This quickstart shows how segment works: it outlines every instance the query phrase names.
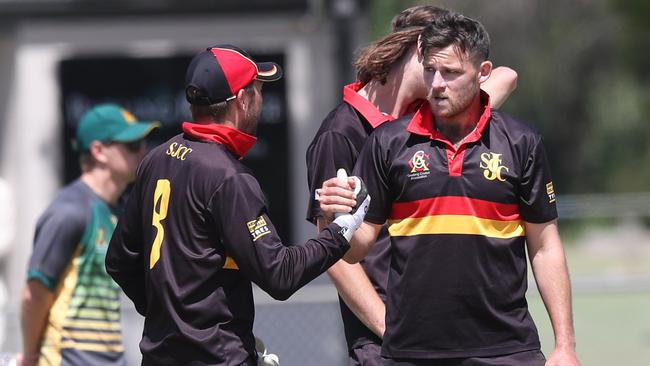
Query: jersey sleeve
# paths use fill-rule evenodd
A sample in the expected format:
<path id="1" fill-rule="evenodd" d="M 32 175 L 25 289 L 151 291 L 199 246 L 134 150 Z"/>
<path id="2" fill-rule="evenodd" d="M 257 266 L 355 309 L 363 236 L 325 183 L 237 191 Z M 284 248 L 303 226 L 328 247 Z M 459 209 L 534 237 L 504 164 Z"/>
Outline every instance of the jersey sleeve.
<path id="1" fill-rule="evenodd" d="M 142 315 L 146 314 L 145 265 L 145 258 L 141 225 L 142 221 L 142 211 L 139 197 L 141 189 L 141 180 L 138 179 L 127 200 L 123 214 L 120 218 L 111 238 L 105 260 L 106 271 L 122 289 L 127 296 L 133 301 L 136 309 Z"/>
<path id="2" fill-rule="evenodd" d="M 304 245 L 284 246 L 273 224 L 269 218 L 265 201 L 257 181 L 250 174 L 240 173 L 226 179 L 210 203 L 214 224 L 223 231 L 222 241 L 228 254 L 233 258 L 244 275 L 273 297 L 280 300 L 286 299 L 298 289 L 319 275 L 341 258 L 349 248 L 347 240 L 339 233 L 340 229 L 336 224 L 332 224 L 322 231 L 317 238 L 309 240 Z"/>
<path id="3" fill-rule="evenodd" d="M 353 175 L 358 176 L 364 181 L 368 190 L 371 200 L 369 209 L 364 220 L 375 224 L 384 224 L 390 214 L 390 210 L 392 203 L 392 197 L 389 185 L 389 170 L 390 164 L 387 150 L 380 140 L 380 135 L 373 132 L 364 146 L 358 158 L 353 171 Z"/>
<path id="4" fill-rule="evenodd" d="M 336 176 L 337 169 L 344 168 L 348 174 L 352 173 L 358 152 L 350 141 L 342 134 L 330 131 L 327 131 L 318 137 L 318 138 L 309 148 L 306 155 L 306 161 L 308 174 L 309 198 L 307 217 L 308 221 L 315 223 L 317 217 L 321 215 L 319 202 L 315 198 L 315 191 L 322 187 L 323 182 Z"/>
<path id="5" fill-rule="evenodd" d="M 525 164 L 521 180 L 520 213 L 523 220 L 533 223 L 542 223 L 550 221 L 557 218 L 556 199 L 545 149 L 542 141 L 541 136 L 536 136 L 531 152 Z"/>
<path id="6" fill-rule="evenodd" d="M 51 290 L 55 289 L 59 282 L 61 276 L 69 264 L 81 242 L 87 225 L 88 213 L 79 206 L 72 203 L 56 203 L 49 207 L 39 220 L 35 234 L 33 251 L 28 266 L 27 280 L 38 280 Z"/>

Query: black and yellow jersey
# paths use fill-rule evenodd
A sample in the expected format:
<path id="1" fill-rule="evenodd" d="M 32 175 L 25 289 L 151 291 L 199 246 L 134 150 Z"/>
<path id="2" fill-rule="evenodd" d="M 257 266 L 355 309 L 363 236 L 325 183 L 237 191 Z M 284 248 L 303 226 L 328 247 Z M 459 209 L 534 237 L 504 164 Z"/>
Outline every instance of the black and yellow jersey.
<path id="1" fill-rule="evenodd" d="M 347 85 L 343 89 L 343 101 L 325 117 L 306 153 L 307 173 L 310 196 L 307 213 L 307 220 L 315 224 L 317 217 L 321 215 L 319 203 L 315 198 L 315 190 L 321 188 L 324 181 L 335 176 L 338 169 L 342 168 L 350 173 L 365 142 L 374 129 L 382 124 L 393 120 L 392 116 L 383 113 L 369 101 L 357 93 L 363 85 L 359 82 Z M 369 279 L 380 297 L 385 301 L 389 262 L 389 241 L 387 230 L 383 228 L 375 244 L 361 264 Z M 342 320 L 348 348 L 352 349 L 368 343 L 381 344 L 381 339 L 363 324 L 346 305 L 343 300 L 339 299 Z"/>
<path id="2" fill-rule="evenodd" d="M 388 223 L 391 240 L 391 260 L 388 284 L 387 316 L 382 355 L 395 358 L 449 358 L 499 355 L 540 348 L 537 332 L 528 310 L 525 295 L 527 287 L 527 269 L 524 222 L 543 223 L 556 219 L 555 196 L 541 136 L 530 127 L 501 112 L 490 110 L 487 94 L 482 93 L 484 112 L 475 129 L 456 147 L 437 130 L 429 105 L 424 103 L 414 115 L 381 126 L 370 136 L 357 162 L 354 173 L 365 181 L 372 199 L 366 221 L 378 224 Z"/>
<path id="3" fill-rule="evenodd" d="M 275 298 L 284 299 L 332 265 L 350 248 L 336 224 L 332 224 L 316 238 L 297 246 L 284 246 L 268 215 L 266 200 L 253 173 L 238 160 L 254 142 L 254 138 L 224 125 L 183 123 L 184 131 L 150 152 L 140 165 L 136 182 L 110 244 L 106 260 L 107 270 L 133 301 L 138 311 L 146 318 L 140 347 L 145 365 L 173 364 L 232 365 L 256 365 L 255 340 L 252 332 L 254 311 L 251 281 Z"/>

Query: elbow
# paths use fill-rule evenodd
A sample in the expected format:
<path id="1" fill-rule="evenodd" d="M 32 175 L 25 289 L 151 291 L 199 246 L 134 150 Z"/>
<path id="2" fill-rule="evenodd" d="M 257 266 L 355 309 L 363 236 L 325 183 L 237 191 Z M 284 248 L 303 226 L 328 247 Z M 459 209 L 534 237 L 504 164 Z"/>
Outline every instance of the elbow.
<path id="1" fill-rule="evenodd" d="M 517 88 L 518 76 L 517 72 L 515 70 L 508 67 L 502 67 L 504 72 L 504 79 L 506 80 L 507 84 L 509 87 L 508 89 L 510 93 L 514 91 Z"/>
<path id="2" fill-rule="evenodd" d="M 262 289 L 275 300 L 280 301 L 285 301 L 293 295 L 297 289 L 292 289 L 288 287 L 278 286 L 269 286 Z"/>
<path id="3" fill-rule="evenodd" d="M 284 301 L 290 298 L 294 291 L 281 290 L 279 291 L 275 291 L 269 292 L 269 295 L 274 299 L 278 301 Z"/>
<path id="4" fill-rule="evenodd" d="M 117 269 L 115 258 L 115 256 L 113 256 L 109 247 L 107 254 L 105 257 L 104 262 L 104 266 L 107 273 L 110 277 L 111 276 L 114 280 L 117 273 Z"/>
<path id="5" fill-rule="evenodd" d="M 119 271 L 114 267 L 111 264 L 108 260 L 108 257 L 105 263 L 105 269 L 108 275 L 119 285 L 121 285 L 120 281 L 119 280 Z"/>
<path id="6" fill-rule="evenodd" d="M 270 279 L 257 284 L 261 289 L 274 299 L 280 301 L 285 301 L 295 293 L 300 287 L 295 284 L 289 280 L 277 280 Z"/>

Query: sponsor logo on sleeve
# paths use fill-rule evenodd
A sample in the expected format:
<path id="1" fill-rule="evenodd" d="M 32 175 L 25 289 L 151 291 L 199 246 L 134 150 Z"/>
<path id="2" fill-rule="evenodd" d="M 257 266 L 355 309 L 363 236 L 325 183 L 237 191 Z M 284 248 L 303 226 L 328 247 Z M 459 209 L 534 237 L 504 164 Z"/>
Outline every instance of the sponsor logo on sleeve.
<path id="1" fill-rule="evenodd" d="M 415 152 L 411 159 L 410 159 L 408 163 L 410 168 L 410 172 L 407 176 L 412 180 L 426 178 L 430 173 L 429 164 L 430 166 L 429 159 L 431 157 L 422 150 L 418 150 L 420 151 Z"/>
<path id="2" fill-rule="evenodd" d="M 549 203 L 552 203 L 556 201 L 556 196 L 554 190 L 553 184 L 552 182 L 548 182 L 546 185 L 546 191 L 549 198 Z"/>
<path id="3" fill-rule="evenodd" d="M 509 168 L 500 164 L 502 163 L 501 154 L 489 152 L 487 153 L 482 153 L 481 156 L 480 168 L 484 170 L 483 174 L 485 179 L 492 181 L 494 180 L 505 181 L 505 179 L 502 175 L 504 171 L 508 173 Z"/>
<path id="4" fill-rule="evenodd" d="M 253 241 L 255 241 L 263 236 L 271 233 L 266 221 L 261 215 L 257 219 L 247 222 L 247 226 L 250 233 L 252 237 Z"/>

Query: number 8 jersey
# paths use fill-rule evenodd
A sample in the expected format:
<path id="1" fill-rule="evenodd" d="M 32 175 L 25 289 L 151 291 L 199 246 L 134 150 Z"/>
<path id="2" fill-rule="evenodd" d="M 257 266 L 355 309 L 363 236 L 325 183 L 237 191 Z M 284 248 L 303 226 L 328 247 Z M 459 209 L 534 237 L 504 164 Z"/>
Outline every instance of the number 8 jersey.
<path id="1" fill-rule="evenodd" d="M 133 301 L 138 312 L 146 317 L 141 346 L 144 364 L 188 364 L 192 362 L 209 365 L 256 365 L 255 341 L 252 332 L 254 309 L 251 280 L 276 299 L 284 299 L 332 265 L 350 248 L 336 224 L 332 224 L 316 238 L 302 245 L 290 247 L 283 245 L 268 215 L 264 196 L 253 174 L 239 160 L 254 143 L 255 138 L 224 125 L 183 123 L 184 134 L 177 135 L 148 154 L 138 168 L 138 176 L 123 216 L 120 220 L 110 243 L 106 259 L 107 270 Z"/>

